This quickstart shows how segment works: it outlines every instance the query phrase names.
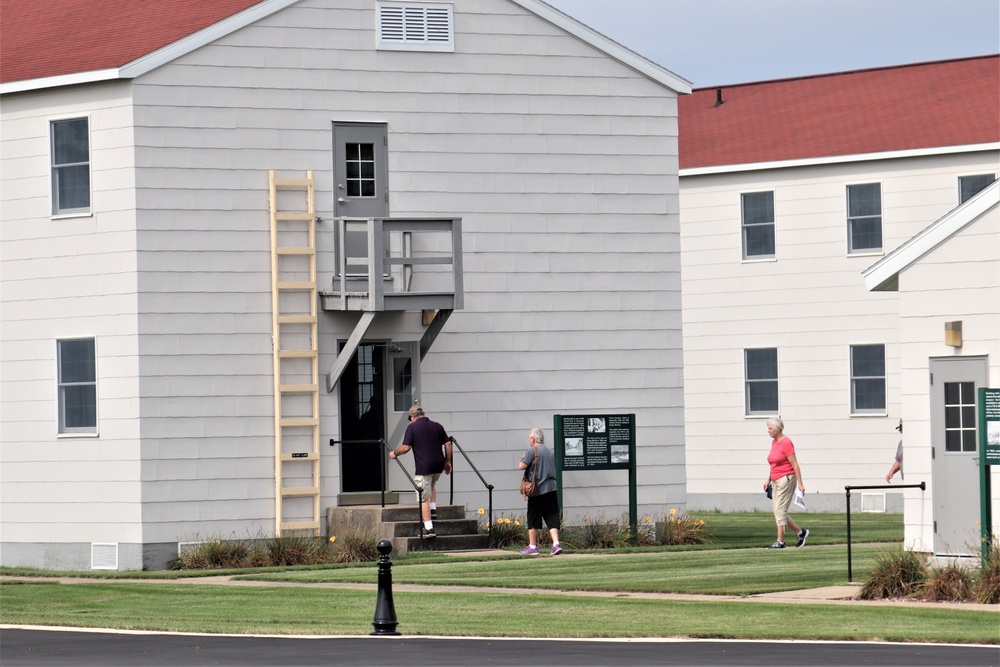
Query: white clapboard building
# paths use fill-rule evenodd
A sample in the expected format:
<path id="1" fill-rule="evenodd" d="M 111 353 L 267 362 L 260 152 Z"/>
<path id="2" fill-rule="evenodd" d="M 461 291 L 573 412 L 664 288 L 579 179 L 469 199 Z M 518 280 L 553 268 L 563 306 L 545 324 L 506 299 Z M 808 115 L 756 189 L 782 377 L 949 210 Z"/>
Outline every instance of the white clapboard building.
<path id="1" fill-rule="evenodd" d="M 1000 158 L 1000 56 L 979 57 L 699 89 L 680 100 L 680 150 L 685 416 L 688 499 L 691 508 L 768 509 L 762 486 L 768 475 L 766 419 L 780 414 L 797 449 L 811 510 L 845 510 L 848 486 L 884 486 L 901 436 L 904 440 L 904 478 L 894 477 L 892 485 L 926 483 L 926 489 L 852 491 L 853 511 L 905 511 L 907 546 L 940 554 L 979 552 L 979 457 L 975 452 L 974 389 L 1000 386 L 1000 250 L 997 233 L 997 180 Z M 946 339 L 946 327 L 958 322 L 964 337 L 958 346 Z"/>
<path id="2" fill-rule="evenodd" d="M 491 485 L 495 513 L 523 514 L 516 468 L 532 426 L 551 431 L 554 415 L 636 414 L 638 510 L 649 516 L 686 504 L 678 174 L 678 98 L 691 84 L 536 0 L 381 1 L 377 0 L 176 0 L 170 3 L 3 0 L 0 82 L 2 121 L 2 301 L 0 305 L 2 564 L 64 569 L 163 568 L 183 543 L 215 538 L 325 533 L 328 508 L 378 502 L 386 450 L 360 441 L 399 439 L 405 412 L 416 400 L 456 438 Z M 628 507 L 627 475 L 617 470 L 566 473 L 563 498 L 568 519 L 586 514 L 616 518 Z M 468 462 L 457 457 L 453 501 L 474 516 L 490 497 Z M 392 501 L 414 503 L 402 472 L 391 468 L 385 485 Z"/>

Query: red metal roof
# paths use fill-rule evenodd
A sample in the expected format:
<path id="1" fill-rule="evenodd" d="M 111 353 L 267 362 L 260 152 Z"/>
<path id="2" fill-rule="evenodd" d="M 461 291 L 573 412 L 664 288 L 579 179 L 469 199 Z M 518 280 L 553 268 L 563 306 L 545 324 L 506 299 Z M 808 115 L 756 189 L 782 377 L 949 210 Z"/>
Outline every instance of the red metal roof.
<path id="1" fill-rule="evenodd" d="M 679 98 L 679 136 L 680 168 L 685 169 L 987 143 L 1000 141 L 1000 55 L 986 56 L 699 89 Z M 720 87 L 724 104 L 714 107 Z"/>
<path id="2" fill-rule="evenodd" d="M 256 0 L 100 0 L 0 0 L 0 83 L 6 83 L 120 67 L 261 2 Z"/>

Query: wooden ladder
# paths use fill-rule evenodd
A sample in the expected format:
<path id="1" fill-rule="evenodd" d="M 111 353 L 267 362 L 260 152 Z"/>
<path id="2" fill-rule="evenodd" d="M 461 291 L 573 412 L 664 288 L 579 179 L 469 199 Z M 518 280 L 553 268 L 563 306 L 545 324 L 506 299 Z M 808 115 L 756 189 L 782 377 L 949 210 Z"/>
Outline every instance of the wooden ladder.
<path id="1" fill-rule="evenodd" d="M 279 537 L 289 531 L 320 535 L 320 450 L 318 328 L 318 301 L 316 267 L 316 225 L 313 171 L 307 171 L 305 178 L 279 178 L 272 169 L 269 173 L 272 288 L 272 338 L 274 377 L 275 455 L 275 536 Z"/>

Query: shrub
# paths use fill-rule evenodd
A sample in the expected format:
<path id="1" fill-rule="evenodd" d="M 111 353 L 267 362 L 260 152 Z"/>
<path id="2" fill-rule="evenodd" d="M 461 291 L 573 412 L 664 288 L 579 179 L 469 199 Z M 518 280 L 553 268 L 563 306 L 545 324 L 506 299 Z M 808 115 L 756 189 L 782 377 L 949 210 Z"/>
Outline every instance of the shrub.
<path id="1" fill-rule="evenodd" d="M 906 549 L 899 551 L 879 553 L 875 559 L 875 566 L 872 573 L 862 586 L 857 595 L 858 599 L 871 600 L 912 596 L 927 578 L 927 570 L 922 558 L 917 554 Z"/>
<path id="2" fill-rule="evenodd" d="M 364 529 L 356 527 L 352 527 L 344 532 L 339 539 L 336 535 L 331 538 L 330 543 L 337 545 L 332 561 L 337 563 L 360 562 L 372 562 L 378 559 L 376 532 L 373 528 Z"/>
<path id="3" fill-rule="evenodd" d="M 527 543 L 527 529 L 524 523 L 520 518 L 514 517 L 507 517 L 502 514 L 495 519 L 491 527 L 488 521 L 484 524 L 484 532 L 492 531 L 492 538 L 494 546 L 498 548 L 502 548 L 521 545 Z"/>
<path id="4" fill-rule="evenodd" d="M 952 601 L 959 602 L 972 600 L 975 581 L 971 571 L 958 564 L 950 564 L 939 568 L 932 568 L 919 590 L 919 597 L 931 601 Z"/>
<path id="5" fill-rule="evenodd" d="M 988 547 L 984 558 L 975 591 L 975 597 L 978 602 L 984 604 L 1000 604 L 1000 540 L 994 539 L 993 543 Z"/>
<path id="6" fill-rule="evenodd" d="M 683 512 L 679 512 L 675 509 L 671 508 L 666 518 L 656 524 L 659 545 L 692 545 L 705 543 L 707 538 L 704 520 L 692 520 Z"/>
<path id="7" fill-rule="evenodd" d="M 600 549 L 628 547 L 632 545 L 632 538 L 630 527 L 627 523 L 619 523 L 613 520 L 607 520 L 602 517 L 598 519 L 593 519 L 589 516 L 585 516 L 583 525 L 578 528 L 579 533 L 573 535 L 573 539 L 577 544 L 577 548 L 590 549 Z"/>

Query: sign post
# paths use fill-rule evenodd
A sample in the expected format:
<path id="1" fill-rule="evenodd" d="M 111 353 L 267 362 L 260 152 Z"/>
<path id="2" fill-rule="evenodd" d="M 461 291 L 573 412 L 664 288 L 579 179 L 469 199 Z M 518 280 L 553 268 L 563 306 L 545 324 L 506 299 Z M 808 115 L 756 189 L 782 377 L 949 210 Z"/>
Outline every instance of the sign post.
<path id="1" fill-rule="evenodd" d="M 980 464 L 981 556 L 984 564 L 992 544 L 991 482 L 990 465 L 1000 465 L 1000 389 L 980 388 L 978 392 L 978 423 Z"/>
<path id="2" fill-rule="evenodd" d="M 629 470 L 629 522 L 633 543 L 638 543 L 638 523 L 636 481 L 635 414 L 554 415 L 554 438 L 560 507 L 563 506 L 563 488 L 562 477 L 564 471 L 575 471 L 625 469 Z"/>

